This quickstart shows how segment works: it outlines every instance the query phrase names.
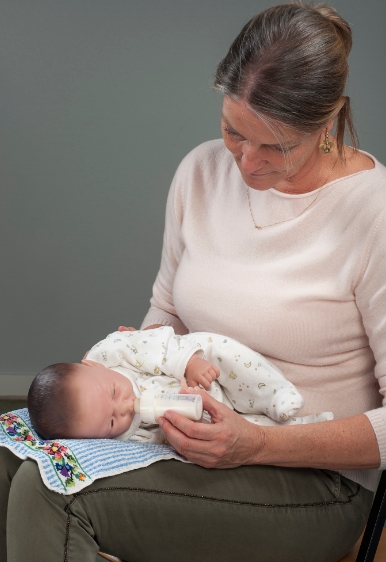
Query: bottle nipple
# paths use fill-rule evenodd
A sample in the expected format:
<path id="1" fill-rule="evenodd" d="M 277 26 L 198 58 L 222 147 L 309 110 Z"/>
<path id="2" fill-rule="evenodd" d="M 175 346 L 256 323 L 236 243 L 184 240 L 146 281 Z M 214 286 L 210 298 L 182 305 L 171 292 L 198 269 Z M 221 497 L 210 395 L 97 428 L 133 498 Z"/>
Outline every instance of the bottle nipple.
<path id="1" fill-rule="evenodd" d="M 134 402 L 134 411 L 136 414 L 140 414 L 140 400 L 141 402 L 140 398 L 136 398 Z"/>

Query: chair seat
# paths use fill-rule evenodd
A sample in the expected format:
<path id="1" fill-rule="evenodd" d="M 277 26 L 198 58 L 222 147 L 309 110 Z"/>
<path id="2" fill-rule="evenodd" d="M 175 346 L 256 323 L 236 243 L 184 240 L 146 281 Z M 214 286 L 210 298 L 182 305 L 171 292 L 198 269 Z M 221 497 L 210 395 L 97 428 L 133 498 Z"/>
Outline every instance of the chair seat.
<path id="1" fill-rule="evenodd" d="M 386 528 L 382 533 L 376 553 L 374 558 L 374 562 L 386 562 Z M 343 558 L 338 562 L 356 562 L 356 558 L 358 553 L 362 538 L 362 536 L 351 551 Z"/>
<path id="2" fill-rule="evenodd" d="M 374 562 L 386 562 L 386 528 L 382 534 L 375 557 Z M 362 538 L 362 536 L 351 551 L 343 558 L 338 562 L 356 562 L 356 559 Z M 115 557 L 99 552 L 98 554 L 110 562 L 125 562 L 125 561 Z"/>

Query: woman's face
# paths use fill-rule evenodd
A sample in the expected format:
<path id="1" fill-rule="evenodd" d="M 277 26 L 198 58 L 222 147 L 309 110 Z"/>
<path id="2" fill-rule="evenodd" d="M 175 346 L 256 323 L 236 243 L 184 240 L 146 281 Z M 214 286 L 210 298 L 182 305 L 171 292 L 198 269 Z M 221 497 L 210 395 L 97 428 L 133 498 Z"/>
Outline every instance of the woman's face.
<path id="1" fill-rule="evenodd" d="M 227 148 L 233 155 L 245 183 L 251 188 L 258 190 L 267 190 L 274 187 L 280 191 L 294 193 L 307 191 L 307 189 L 302 189 L 302 185 L 312 185 L 312 179 L 320 168 L 319 164 L 324 165 L 326 161 L 322 161 L 324 155 L 319 149 L 319 145 L 324 134 L 325 128 L 310 134 L 300 133 L 284 126 L 280 127 L 281 137 L 285 139 L 284 151 L 277 137 L 267 125 L 246 106 L 245 102 L 237 102 L 226 96 L 223 103 L 222 120 L 222 128 L 224 141 Z"/>

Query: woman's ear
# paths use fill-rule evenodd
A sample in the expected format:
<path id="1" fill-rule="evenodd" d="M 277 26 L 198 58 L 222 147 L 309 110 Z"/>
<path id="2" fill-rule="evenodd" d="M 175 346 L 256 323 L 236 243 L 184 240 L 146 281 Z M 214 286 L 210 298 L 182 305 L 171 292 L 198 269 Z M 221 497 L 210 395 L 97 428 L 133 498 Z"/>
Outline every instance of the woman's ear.
<path id="1" fill-rule="evenodd" d="M 325 128 L 326 129 L 327 127 L 327 131 L 330 133 L 332 130 L 334 126 L 335 120 L 335 118 L 334 118 L 330 120 L 327 124 Z"/>

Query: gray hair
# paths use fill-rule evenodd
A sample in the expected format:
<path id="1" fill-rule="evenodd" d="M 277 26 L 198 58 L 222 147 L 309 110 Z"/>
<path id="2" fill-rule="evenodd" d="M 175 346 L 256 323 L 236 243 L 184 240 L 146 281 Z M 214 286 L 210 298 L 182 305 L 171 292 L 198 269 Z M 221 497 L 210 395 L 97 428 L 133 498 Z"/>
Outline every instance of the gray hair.
<path id="1" fill-rule="evenodd" d="M 278 5 L 267 9 L 253 17 L 243 28 L 232 44 L 227 54 L 217 67 L 214 83 L 214 88 L 237 101 L 245 101 L 253 112 L 274 124 L 282 124 L 304 133 L 312 133 L 336 118 L 336 134 L 339 156 L 344 159 L 343 148 L 346 122 L 354 149 L 359 145 L 351 113 L 349 96 L 343 95 L 348 74 L 348 58 L 352 44 L 352 36 L 349 24 L 331 7 L 325 4 L 315 5 L 297 1 L 291 4 Z"/>

